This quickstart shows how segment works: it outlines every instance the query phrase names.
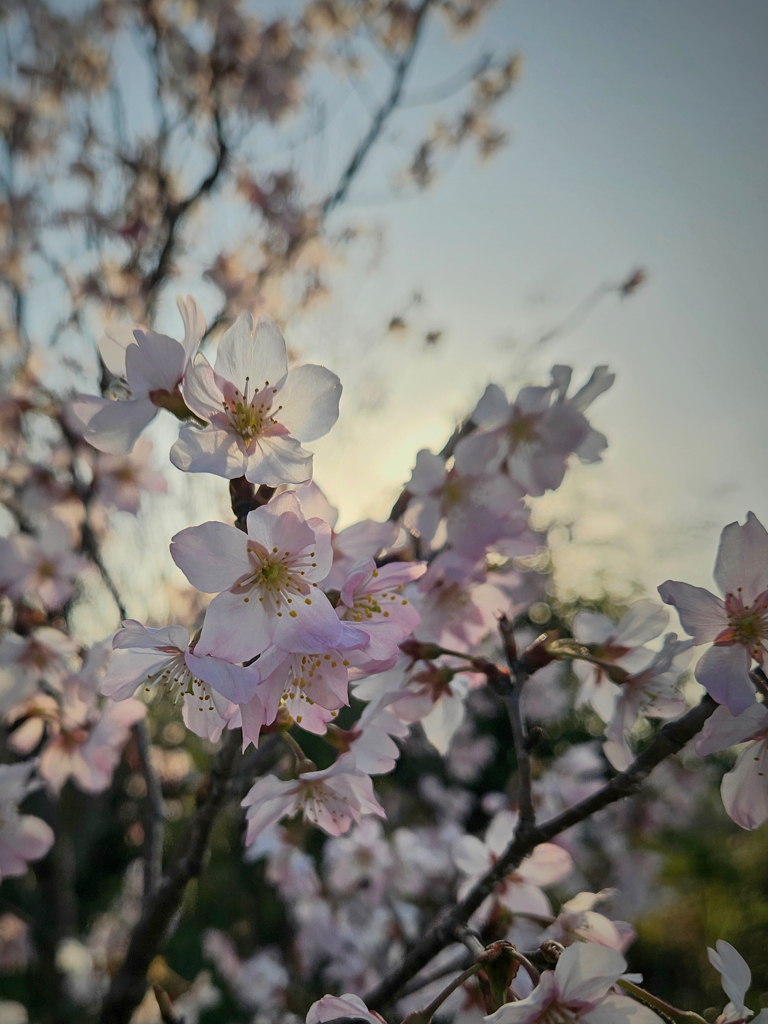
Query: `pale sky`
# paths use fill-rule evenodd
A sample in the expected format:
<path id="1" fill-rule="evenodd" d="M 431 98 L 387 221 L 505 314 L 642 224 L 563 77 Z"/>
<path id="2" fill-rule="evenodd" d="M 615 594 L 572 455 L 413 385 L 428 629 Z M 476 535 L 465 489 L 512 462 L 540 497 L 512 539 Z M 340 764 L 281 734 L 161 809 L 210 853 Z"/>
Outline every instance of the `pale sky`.
<path id="1" fill-rule="evenodd" d="M 337 270 L 335 295 L 324 309 L 287 326 L 288 339 L 308 360 L 326 362 L 346 384 L 339 425 L 314 447 L 316 478 L 341 509 L 342 525 L 364 514 L 384 518 L 420 447 L 439 446 L 488 383 L 544 379 L 552 362 L 570 363 L 579 382 L 599 363 L 609 363 L 618 375 L 614 390 L 597 401 L 590 416 L 611 442 L 603 465 L 575 469 L 563 490 L 537 503 L 536 515 L 572 521 L 573 541 L 560 530 L 554 540 L 562 586 L 592 593 L 604 583 L 621 592 L 637 581 L 649 591 L 669 576 L 708 587 L 720 528 L 751 510 L 768 523 L 766 428 L 768 265 L 768 109 L 768 7 L 756 0 L 503 0 L 465 50 L 454 50 L 432 33 L 410 88 L 413 93 L 442 81 L 486 48 L 516 48 L 525 56 L 525 78 L 500 112 L 514 138 L 494 162 L 481 166 L 468 152 L 450 166 L 435 188 L 414 198 L 391 198 L 389 182 L 412 144 L 418 110 L 395 123 L 372 170 L 363 174 L 335 222 L 382 226 L 385 252 L 376 265 L 363 245 Z M 611 295 L 584 326 L 565 338 L 538 348 L 534 342 L 605 279 L 620 279 L 638 264 L 649 270 L 649 284 L 624 303 Z M 317 178 L 330 184 L 340 153 L 348 152 L 367 116 L 356 99 L 347 100 L 322 143 L 303 153 Z M 385 327 L 416 289 L 426 300 L 413 317 L 418 330 L 394 338 Z M 421 335 L 435 326 L 445 335 L 438 347 L 425 349 Z M 214 294 L 188 281 L 205 306 Z M 171 518 L 178 529 L 184 512 L 176 507 Z"/>

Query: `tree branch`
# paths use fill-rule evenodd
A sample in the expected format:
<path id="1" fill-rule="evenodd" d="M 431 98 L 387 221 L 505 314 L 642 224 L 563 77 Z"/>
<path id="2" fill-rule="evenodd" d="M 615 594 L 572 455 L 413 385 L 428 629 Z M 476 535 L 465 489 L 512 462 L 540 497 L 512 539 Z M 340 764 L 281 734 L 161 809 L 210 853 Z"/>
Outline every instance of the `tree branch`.
<path id="1" fill-rule="evenodd" d="M 207 789 L 203 794 L 180 853 L 170 866 L 151 902 L 147 905 L 132 932 L 125 959 L 114 977 L 101 1009 L 100 1024 L 127 1024 L 134 1010 L 144 996 L 147 984 L 146 976 L 150 963 L 162 947 L 172 928 L 172 922 L 182 902 L 188 882 L 200 875 L 214 822 L 230 796 L 230 782 L 241 741 L 240 731 L 233 731 L 227 735 L 208 776 Z M 253 768 L 258 775 L 272 765 L 279 742 L 278 737 L 268 737 L 259 750 L 259 764 Z"/>
<path id="2" fill-rule="evenodd" d="M 321 214 L 324 219 L 338 205 L 345 200 L 352 183 L 371 150 L 380 137 L 392 113 L 400 101 L 406 77 L 415 57 L 428 10 L 432 0 L 423 0 L 416 12 L 412 42 L 395 66 L 389 93 L 375 115 L 368 131 L 357 147 L 343 172 L 333 192 L 326 197 L 321 206 Z"/>
<path id="3" fill-rule="evenodd" d="M 447 945 L 455 940 L 457 926 L 465 924 L 502 879 L 515 869 L 538 846 L 611 804 L 637 791 L 656 766 L 669 756 L 680 751 L 701 729 L 718 705 L 706 694 L 700 703 L 677 720 L 668 723 L 659 730 L 649 745 L 624 772 L 619 773 L 600 790 L 561 814 L 540 825 L 524 827 L 522 822 L 506 851 L 465 896 L 449 910 L 443 912 L 399 965 L 365 996 L 366 1005 L 372 1009 L 379 1009 L 393 1000 L 409 980 L 420 971 Z"/>
<path id="4" fill-rule="evenodd" d="M 153 900 L 161 882 L 164 826 L 165 819 L 161 788 L 151 761 L 149 737 L 145 719 L 134 724 L 133 728 L 138 753 L 147 788 L 147 812 L 144 817 L 145 838 L 144 849 L 143 907 L 147 909 Z"/>

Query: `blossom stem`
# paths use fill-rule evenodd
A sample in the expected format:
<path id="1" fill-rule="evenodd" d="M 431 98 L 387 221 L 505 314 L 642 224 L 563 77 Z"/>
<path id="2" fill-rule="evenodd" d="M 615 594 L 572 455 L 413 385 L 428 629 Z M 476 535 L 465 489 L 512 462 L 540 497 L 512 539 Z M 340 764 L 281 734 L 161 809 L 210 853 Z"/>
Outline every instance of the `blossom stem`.
<path id="1" fill-rule="evenodd" d="M 316 765 L 311 760 L 307 758 L 301 747 L 291 734 L 287 732 L 282 732 L 282 737 L 294 756 L 296 763 L 296 769 L 298 774 L 316 770 Z"/>
<path id="2" fill-rule="evenodd" d="M 420 1019 L 426 1022 L 430 1021 L 443 1002 L 457 989 L 477 973 L 484 965 L 480 962 L 475 962 L 447 985 L 424 1010 L 420 1011 L 418 1015 Z"/>
<path id="3" fill-rule="evenodd" d="M 617 983 L 622 988 L 629 994 L 641 1002 L 660 1012 L 675 1024 L 685 1024 L 685 1022 L 699 1022 L 699 1024 L 705 1024 L 704 1018 L 692 1011 L 680 1010 L 648 992 L 625 978 L 620 978 Z"/>

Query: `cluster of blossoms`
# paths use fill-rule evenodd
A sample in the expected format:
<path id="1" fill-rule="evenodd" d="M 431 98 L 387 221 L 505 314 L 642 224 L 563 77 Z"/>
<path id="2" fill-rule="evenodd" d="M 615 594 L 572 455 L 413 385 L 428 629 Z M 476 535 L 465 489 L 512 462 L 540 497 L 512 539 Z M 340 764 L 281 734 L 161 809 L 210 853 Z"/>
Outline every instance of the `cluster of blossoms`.
<path id="1" fill-rule="evenodd" d="M 736 823 L 751 830 L 768 817 L 768 683 L 761 669 L 768 635 L 768 534 L 754 516 L 724 529 L 714 576 L 725 597 L 671 581 L 658 589 L 692 639 L 666 631 L 670 612 L 655 600 L 637 600 L 618 621 L 584 608 L 541 636 L 533 625 L 554 616 L 542 554 L 547 538 L 531 526 L 532 500 L 562 484 L 570 459 L 598 462 L 607 442 L 584 415 L 591 402 L 613 383 L 602 366 L 572 395 L 569 368 L 556 366 L 546 387 L 524 387 L 512 401 L 493 384 L 442 452 L 419 451 L 411 476 L 387 521 L 366 520 L 337 531 L 337 513 L 312 479 L 312 453 L 303 446 L 329 432 L 339 415 L 340 380 L 322 365 L 290 367 L 285 342 L 275 322 L 243 313 L 221 338 L 213 365 L 198 350 L 207 326 L 196 302 L 182 300 L 183 342 L 141 327 L 111 331 L 99 345 L 104 364 L 123 381 L 109 398 L 79 395 L 61 415 L 51 454 L 71 452 L 59 473 L 26 465 L 13 443 L 7 449 L 19 483 L 5 501 L 16 527 L 0 542 L 0 584 L 8 625 L 0 641 L 0 705 L 13 764 L 3 765 L 0 873 L 13 876 L 47 854 L 54 837 L 48 823 L 18 809 L 31 792 L 45 793 L 49 810 L 68 784 L 87 795 L 108 791 L 121 764 L 158 769 L 166 791 L 193 775 L 192 761 L 147 748 L 146 707 L 167 698 L 189 730 L 210 745 L 263 748 L 266 734 L 285 749 L 243 795 L 245 860 L 259 863 L 286 908 L 295 963 L 287 970 L 282 949 L 266 947 L 243 961 L 227 935 L 211 929 L 202 951 L 242 1010 L 293 1022 L 289 987 L 298 977 L 309 992 L 319 981 L 345 995 L 325 996 L 308 1011 L 307 1024 L 348 1016 L 382 1022 L 360 999 L 400 963 L 438 909 L 483 891 L 466 918 L 466 933 L 486 949 L 467 966 L 466 942 L 450 935 L 434 960 L 439 972 L 397 1000 L 398 1011 L 419 1014 L 427 1001 L 458 1018 L 500 1024 L 569 1022 L 647 1024 L 664 1019 L 664 1005 L 625 973 L 633 926 L 604 912 L 610 900 L 629 918 L 654 905 L 657 864 L 631 844 L 640 819 L 645 837 L 692 818 L 698 777 L 677 761 L 659 766 L 660 786 L 589 821 L 577 818 L 509 863 L 509 852 L 536 820 L 550 820 L 602 791 L 612 768 L 625 771 L 657 721 L 684 715 L 690 704 L 683 678 L 697 646 L 711 642 L 694 675 L 718 705 L 695 742 L 700 755 L 747 743 L 722 783 L 723 805 Z M 229 481 L 235 524 L 211 521 L 181 530 L 171 539 L 170 556 L 199 596 L 197 620 L 152 626 L 127 617 L 112 636 L 86 650 L 67 633 L 68 607 L 95 568 L 105 573 L 96 542 L 107 509 L 136 514 L 141 492 L 163 489 L 140 434 L 161 408 L 184 422 L 169 458 L 181 472 L 214 474 Z M 134 880 L 82 945 L 69 935 L 57 961 L 73 1001 L 87 1007 L 105 995 L 142 899 Z M 517 771 L 506 790 L 476 796 L 469 787 L 496 757 L 498 739 L 480 725 L 495 717 L 499 698 L 509 709 Z M 595 737 L 550 756 L 546 773 L 524 768 L 539 731 L 571 712 L 588 717 Z M 722 941 L 711 955 L 731 1001 L 717 1021 L 746 1022 L 749 972 L 734 949 Z M 220 996 L 204 971 L 178 1005 L 191 1020 Z M 376 781 L 399 770 L 403 751 L 427 765 L 409 794 Z M 10 441 L 28 410 L 12 397 L 5 421 Z M 308 822 L 326 834 L 317 854 L 302 848 Z M 305 750 L 324 750 L 320 769 Z M 519 949 L 540 950 L 537 967 Z"/>

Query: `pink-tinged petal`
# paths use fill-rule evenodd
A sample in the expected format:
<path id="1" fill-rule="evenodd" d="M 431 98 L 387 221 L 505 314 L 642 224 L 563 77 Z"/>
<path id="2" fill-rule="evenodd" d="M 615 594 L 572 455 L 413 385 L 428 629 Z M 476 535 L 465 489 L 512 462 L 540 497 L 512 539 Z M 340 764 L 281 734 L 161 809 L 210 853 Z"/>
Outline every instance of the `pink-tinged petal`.
<path id="1" fill-rule="evenodd" d="M 243 751 L 251 743 L 257 747 L 261 728 L 266 722 L 265 712 L 259 695 L 255 694 L 248 702 L 240 706 L 243 741 Z"/>
<path id="2" fill-rule="evenodd" d="M 182 384 L 182 390 L 186 404 L 197 416 L 204 420 L 210 421 L 221 414 L 224 397 L 213 369 L 207 359 L 202 356 L 198 356 L 194 363 L 187 367 Z"/>
<path id="3" fill-rule="evenodd" d="M 247 311 L 240 314 L 234 324 L 224 333 L 219 344 L 215 365 L 216 374 L 232 382 L 243 391 L 248 377 L 252 393 L 255 388 L 263 389 L 267 385 L 274 387 L 282 380 L 287 371 L 287 356 L 285 342 L 277 325 L 270 317 L 261 316 L 255 326 L 251 314 Z"/>
<path id="4" fill-rule="evenodd" d="M 768 731 L 768 707 L 756 701 L 738 716 L 733 716 L 727 707 L 723 706 L 718 707 L 712 716 L 706 721 L 703 729 L 695 744 L 696 753 L 702 756 L 724 750 L 735 745 L 757 737 Z"/>
<path id="5" fill-rule="evenodd" d="M 648 599 L 643 599 L 633 603 L 620 621 L 615 632 L 615 639 L 618 644 L 633 646 L 644 644 L 658 636 L 665 628 L 669 621 L 669 612 L 656 602 Z"/>
<path id="6" fill-rule="evenodd" d="M 302 447 L 299 441 L 283 436 L 261 436 L 254 444 L 253 451 L 249 453 L 245 475 L 251 483 L 277 486 L 284 483 L 293 484 L 301 484 L 311 479 L 313 455 Z"/>
<path id="7" fill-rule="evenodd" d="M 510 405 L 503 390 L 495 384 L 489 384 L 470 417 L 471 421 L 479 426 L 491 429 L 500 426 L 508 421 L 510 417 Z"/>
<path id="8" fill-rule="evenodd" d="M 546 1010 L 555 1000 L 557 996 L 557 985 L 554 971 L 545 971 L 541 977 L 541 981 L 531 994 L 522 1000 L 502 1005 L 496 1012 L 483 1018 L 490 1024 L 541 1024 Z"/>
<path id="9" fill-rule="evenodd" d="M 173 647 L 180 651 L 185 651 L 189 643 L 189 633 L 186 627 L 173 625 L 157 628 L 146 627 L 136 620 L 128 619 L 123 621 L 121 629 L 116 632 L 112 640 L 113 650 L 135 648 L 146 650 L 155 650 Z"/>
<path id="10" fill-rule="evenodd" d="M 582 388 L 568 400 L 568 404 L 579 411 L 584 412 L 594 400 L 611 387 L 615 381 L 615 373 L 609 372 L 608 365 L 600 365 L 595 368 L 590 378 Z"/>
<path id="11" fill-rule="evenodd" d="M 113 653 L 100 687 L 100 692 L 116 701 L 121 701 L 133 696 L 139 686 L 149 677 L 156 677 L 169 662 L 170 656 L 165 652 L 119 649 Z"/>
<path id="12" fill-rule="evenodd" d="M 186 726 L 196 735 L 214 742 L 218 741 L 224 728 L 227 724 L 226 720 L 219 715 L 215 708 L 212 711 L 207 703 L 201 703 L 197 694 L 187 693 L 183 697 L 182 718 Z"/>
<path id="13" fill-rule="evenodd" d="M 45 730 L 45 720 L 41 717 L 34 716 L 29 718 L 10 734 L 8 743 L 12 750 L 21 755 L 25 756 L 35 749 L 43 738 Z"/>
<path id="14" fill-rule="evenodd" d="M 196 656 L 211 655 L 233 663 L 247 661 L 264 651 L 272 641 L 272 628 L 263 604 L 255 597 L 247 600 L 238 593 L 225 591 L 214 598 L 208 606 L 200 638 L 195 648 Z"/>
<path id="15" fill-rule="evenodd" d="M 552 907 L 547 897 L 540 887 L 524 881 L 515 880 L 501 887 L 498 897 L 498 902 L 513 914 L 518 913 L 527 914 L 538 917 L 552 917 Z"/>
<path id="16" fill-rule="evenodd" d="M 268 552 L 277 549 L 277 553 L 290 552 L 293 556 L 314 544 L 315 533 L 303 517 L 297 500 L 292 492 L 288 491 L 279 495 L 267 504 L 249 512 L 247 518 L 248 539 L 260 545 Z"/>
<path id="17" fill-rule="evenodd" d="M 693 637 L 694 644 L 698 645 L 713 641 L 728 624 L 727 617 L 723 601 L 707 590 L 684 583 L 668 580 L 657 589 L 663 602 L 672 605 L 676 608 L 684 629 Z"/>
<path id="18" fill-rule="evenodd" d="M 663 1024 L 662 1018 L 649 1008 L 628 997 L 619 995 L 609 995 L 583 1017 L 584 1024 Z"/>
<path id="19" fill-rule="evenodd" d="M 721 975 L 721 983 L 728 998 L 738 1010 L 745 1006 L 744 1001 L 752 981 L 751 972 L 745 960 L 732 945 L 722 940 L 718 940 L 716 944 L 716 951 L 708 947 L 708 957 L 711 964 Z"/>
<path id="20" fill-rule="evenodd" d="M 297 598 L 295 606 L 295 618 L 287 613 L 277 618 L 272 639 L 276 646 L 289 652 L 310 654 L 329 651 L 342 646 L 343 625 L 339 620 L 334 609 L 323 592 L 315 588 L 307 598 Z M 359 634 L 359 644 L 365 643 L 365 635 Z"/>
<path id="21" fill-rule="evenodd" d="M 518 813 L 507 810 L 501 810 L 495 814 L 486 831 L 485 838 L 485 844 L 497 858 L 502 854 L 513 839 L 519 818 Z"/>
<path id="22" fill-rule="evenodd" d="M 627 966 L 624 957 L 616 951 L 607 947 L 589 943 L 576 943 L 565 950 L 560 956 L 555 971 L 557 986 L 563 1002 L 581 1002 L 587 1004 L 600 1000 L 624 972 Z"/>
<path id="23" fill-rule="evenodd" d="M 745 605 L 751 604 L 757 595 L 768 589 L 768 533 L 753 513 L 749 512 L 744 526 L 735 521 L 722 530 L 714 572 L 714 578 L 723 594 L 736 593 L 741 590 L 741 598 Z"/>
<path id="24" fill-rule="evenodd" d="M 193 586 L 205 593 L 217 593 L 228 589 L 251 570 L 247 551 L 248 537 L 241 531 L 224 523 L 208 522 L 200 526 L 183 529 L 172 538 L 170 549 L 172 558 Z"/>
<path id="25" fill-rule="evenodd" d="M 282 781 L 273 776 L 268 776 L 257 781 L 242 802 L 241 806 L 248 807 L 247 820 L 246 845 L 250 845 L 260 833 L 284 817 L 295 815 L 298 805 L 298 795 L 300 787 L 295 780 Z"/>
<path id="26" fill-rule="evenodd" d="M 724 775 L 721 785 L 721 794 L 724 807 L 729 816 L 741 827 L 748 830 L 755 830 L 768 819 L 768 740 L 763 739 L 748 744 L 741 753 L 733 769 Z"/>
<path id="27" fill-rule="evenodd" d="M 615 634 L 616 626 L 610 619 L 603 614 L 586 610 L 581 610 L 574 616 L 573 625 L 574 636 L 582 643 L 604 643 Z"/>
<path id="28" fill-rule="evenodd" d="M 202 310 L 193 296 L 189 295 L 185 298 L 177 296 L 177 304 L 184 326 L 185 332 L 182 344 L 187 362 L 191 359 L 206 332 L 206 321 Z"/>
<path id="29" fill-rule="evenodd" d="M 333 528 L 338 520 L 338 509 L 332 505 L 319 487 L 315 482 L 311 481 L 306 483 L 294 486 L 290 488 L 298 500 L 303 514 L 305 518 L 319 518 L 325 521 Z M 342 530 L 342 534 L 347 532 Z"/>
<path id="30" fill-rule="evenodd" d="M 490 850 L 479 838 L 471 835 L 465 835 L 454 843 L 451 850 L 452 859 L 458 870 L 472 878 L 482 874 L 492 865 L 492 858 Z"/>
<path id="31" fill-rule="evenodd" d="M 121 378 L 126 378 L 126 351 L 129 346 L 137 343 L 133 331 L 144 329 L 139 325 L 121 325 L 115 324 L 106 329 L 104 334 L 99 340 L 97 345 L 101 357 L 108 370 L 115 376 Z"/>
<path id="32" fill-rule="evenodd" d="M 749 707 L 756 699 L 755 689 L 749 677 L 751 658 L 749 651 L 744 647 L 735 644 L 727 646 L 714 646 L 707 650 L 696 666 L 694 674 L 697 680 L 718 703 L 726 705 L 734 715 L 739 715 Z"/>
<path id="33" fill-rule="evenodd" d="M 417 453 L 415 465 L 406 489 L 415 496 L 424 498 L 431 495 L 443 487 L 447 472 L 444 460 L 427 449 L 422 449 Z"/>
<path id="34" fill-rule="evenodd" d="M 306 1024 L 321 1024 L 339 1017 L 353 1017 L 365 1019 L 372 1024 L 384 1024 L 384 1019 L 378 1014 L 370 1011 L 360 997 L 351 993 L 346 993 L 341 996 L 326 995 L 311 1005 L 306 1017 Z"/>
<path id="35" fill-rule="evenodd" d="M 178 469 L 184 472 L 204 472 L 230 479 L 243 476 L 248 465 L 248 457 L 237 437 L 228 431 L 212 427 L 202 428 L 187 424 L 180 430 L 179 437 L 170 450 L 170 461 Z"/>
<path id="36" fill-rule="evenodd" d="M 522 862 L 517 872 L 525 881 L 541 887 L 552 885 L 562 880 L 570 874 L 573 869 L 573 862 L 569 853 L 563 848 L 551 843 L 543 843 L 537 847 L 531 855 Z"/>
<path id="37" fill-rule="evenodd" d="M 113 401 L 87 396 L 81 396 L 72 404 L 71 409 L 75 416 L 83 425 L 83 436 L 90 445 L 98 450 L 109 454 L 122 455 L 130 453 L 140 434 L 156 415 L 157 409 L 147 397 L 121 401 Z"/>
<path id="38" fill-rule="evenodd" d="M 427 739 L 438 752 L 445 755 L 453 737 L 463 721 L 465 709 L 463 698 L 453 694 L 444 694 L 434 705 L 431 711 L 422 719 L 421 724 Z"/>
<path id="39" fill-rule="evenodd" d="M 187 665 L 194 675 L 200 678 L 228 700 L 238 704 L 247 704 L 255 694 L 260 677 L 258 669 L 254 666 L 245 668 L 210 656 L 200 657 L 187 652 L 185 659 Z"/>
<path id="40" fill-rule="evenodd" d="M 431 542 L 437 532 L 442 516 L 441 502 L 435 498 L 426 497 L 410 500 L 404 516 L 404 524 L 408 529 L 416 531 L 425 543 Z"/>
<path id="41" fill-rule="evenodd" d="M 14 848 L 16 853 L 26 861 L 37 861 L 46 855 L 54 842 L 54 833 L 50 826 L 40 818 L 32 815 L 21 815 L 19 818 L 14 839 Z"/>
<path id="42" fill-rule="evenodd" d="M 185 364 L 185 351 L 179 342 L 168 336 L 149 331 L 135 331 L 137 345 L 128 347 L 126 351 L 126 376 L 133 396 L 138 397 L 148 396 L 154 390 L 173 391 L 181 380 Z"/>
<path id="43" fill-rule="evenodd" d="M 289 371 L 285 382 L 276 395 L 275 402 L 281 406 L 280 421 L 288 430 L 290 434 L 301 442 L 310 442 L 327 434 L 337 421 L 342 385 L 337 375 L 320 365 L 306 364 Z"/>

